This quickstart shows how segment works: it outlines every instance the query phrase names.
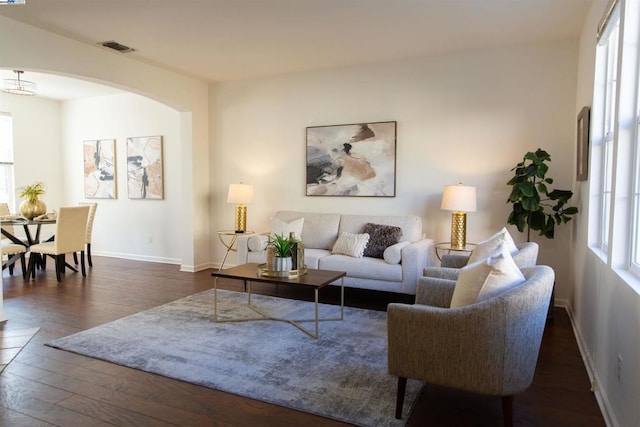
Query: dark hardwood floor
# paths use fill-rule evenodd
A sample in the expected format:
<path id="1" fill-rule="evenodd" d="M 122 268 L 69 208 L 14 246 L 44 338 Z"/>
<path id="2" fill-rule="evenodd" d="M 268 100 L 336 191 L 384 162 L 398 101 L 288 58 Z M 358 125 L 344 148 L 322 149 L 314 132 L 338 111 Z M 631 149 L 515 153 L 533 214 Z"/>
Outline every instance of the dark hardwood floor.
<path id="1" fill-rule="evenodd" d="M 84 280 L 80 274 L 68 272 L 62 284 L 58 284 L 50 262 L 46 272 L 38 271 L 37 280 L 23 281 L 18 267 L 13 277 L 4 272 L 4 306 L 9 320 L 0 327 L 3 332 L 36 327 L 42 328 L 0 374 L 0 426 L 170 426 L 337 426 L 343 423 L 92 359 L 43 346 L 46 342 L 211 288 L 210 270 L 193 274 L 179 272 L 177 266 L 99 257 L 94 257 L 94 265 Z M 601 426 L 605 424 L 590 388 L 590 383 L 575 341 L 568 316 L 564 310 L 556 308 L 554 319 L 546 328 L 534 383 L 530 389 L 514 398 L 514 421 L 517 426 Z M 474 395 L 427 385 L 423 390 L 408 421 L 407 426 L 502 426 L 500 399 Z M 383 310 L 390 301 L 408 301 L 403 296 L 348 289 L 345 293 L 347 305 Z M 308 300 L 307 295 L 263 284 L 261 292 Z M 329 288 L 322 298 L 322 302 L 336 302 L 338 297 L 337 289 Z M 241 291 L 240 282 L 221 282 L 221 288 Z"/>

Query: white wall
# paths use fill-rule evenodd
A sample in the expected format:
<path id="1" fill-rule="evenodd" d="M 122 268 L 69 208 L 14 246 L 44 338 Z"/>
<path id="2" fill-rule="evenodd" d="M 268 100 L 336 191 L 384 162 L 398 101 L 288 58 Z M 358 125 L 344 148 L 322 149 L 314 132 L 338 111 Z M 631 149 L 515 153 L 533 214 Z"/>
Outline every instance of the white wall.
<path id="1" fill-rule="evenodd" d="M 279 209 L 349 213 L 414 214 L 423 217 L 424 234 L 439 241 L 449 241 L 450 213 L 439 210 L 443 185 L 460 182 L 478 187 L 478 211 L 468 215 L 468 241 L 479 241 L 506 225 L 510 205 L 506 204 L 510 171 L 526 152 L 542 147 L 552 155 L 551 171 L 558 188 L 571 189 L 574 172 L 577 41 L 563 42 L 468 52 L 393 63 L 219 84 L 211 89 L 211 105 L 213 224 L 216 229 L 232 229 L 234 206 L 225 203 L 228 183 L 241 181 L 255 185 L 255 202 L 248 207 L 248 229 L 267 231 L 267 218 Z M 305 128 L 309 126 L 382 121 L 397 120 L 397 196 L 392 198 L 305 197 Z M 557 298 L 566 299 L 572 286 L 571 272 L 563 255 L 568 253 L 571 227 L 563 227 L 552 242 L 541 240 L 541 261 L 557 269 Z M 213 241 L 214 260 L 221 261 L 224 247 Z M 517 241 L 527 240 L 513 229 Z"/>
<path id="2" fill-rule="evenodd" d="M 62 129 L 62 152 L 66 161 L 63 177 L 65 191 L 64 198 L 66 204 L 75 204 L 80 200 L 84 200 L 83 163 L 82 145 L 84 140 L 116 139 L 116 173 L 117 195 L 116 200 L 102 199 L 85 199 L 100 204 L 95 218 L 92 248 L 94 254 L 179 264 L 181 260 L 180 246 L 175 244 L 181 239 L 180 220 L 182 214 L 181 177 L 180 116 L 178 112 L 158 102 L 133 94 L 123 94 L 68 101 L 62 103 L 61 125 Z M 161 135 L 163 139 L 164 200 L 129 199 L 127 189 L 126 137 Z"/>
<path id="3" fill-rule="evenodd" d="M 577 337 L 596 387 L 596 394 L 609 425 L 616 426 L 640 426 L 640 306 L 639 288 L 630 285 L 638 280 L 620 272 L 616 272 L 589 249 L 587 243 L 589 195 L 589 181 L 579 183 L 577 190 L 578 199 L 583 213 L 574 225 L 574 267 L 576 282 L 570 307 L 573 312 Z M 585 105 L 592 105 L 596 41 L 595 37 L 597 25 L 607 6 L 609 0 L 594 0 L 591 10 L 580 41 L 577 97 L 575 108 L 575 115 Z M 623 358 L 621 381 L 616 378 L 618 354 Z"/>
<path id="4" fill-rule="evenodd" d="M 47 188 L 46 194 L 42 198 L 50 211 L 60 205 L 64 191 L 61 173 L 62 167 L 62 155 L 60 151 L 60 103 L 56 101 L 22 96 L 11 95 L 0 92 L 0 111 L 7 112 L 12 115 L 14 131 L 14 156 L 15 184 L 17 188 L 39 181 L 44 182 Z M 16 194 L 16 210 L 21 201 Z"/>

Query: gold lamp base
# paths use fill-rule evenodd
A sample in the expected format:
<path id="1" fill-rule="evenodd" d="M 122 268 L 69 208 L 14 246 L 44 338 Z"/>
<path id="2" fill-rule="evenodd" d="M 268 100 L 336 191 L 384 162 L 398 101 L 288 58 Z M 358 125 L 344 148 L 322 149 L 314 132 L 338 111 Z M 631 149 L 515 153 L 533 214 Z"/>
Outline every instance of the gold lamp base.
<path id="1" fill-rule="evenodd" d="M 464 249 L 466 246 L 466 213 L 454 211 L 451 218 L 451 247 L 454 249 Z"/>
<path id="2" fill-rule="evenodd" d="M 247 210 L 245 205 L 240 204 L 236 206 L 235 215 L 235 233 L 244 233 L 246 230 L 246 214 Z"/>

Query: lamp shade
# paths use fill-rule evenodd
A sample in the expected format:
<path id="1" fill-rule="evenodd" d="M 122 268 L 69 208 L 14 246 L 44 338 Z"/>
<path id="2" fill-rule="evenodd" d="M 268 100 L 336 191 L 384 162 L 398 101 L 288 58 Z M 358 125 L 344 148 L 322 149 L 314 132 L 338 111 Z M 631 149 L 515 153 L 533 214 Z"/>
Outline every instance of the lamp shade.
<path id="1" fill-rule="evenodd" d="M 241 184 L 229 184 L 227 203 L 245 204 L 253 202 L 253 195 L 254 189 L 252 185 L 240 183 Z"/>
<path id="2" fill-rule="evenodd" d="M 476 188 L 472 186 L 465 186 L 461 184 L 456 185 L 447 185 L 444 190 L 442 199 L 441 208 L 442 210 L 446 210 L 458 212 L 476 212 Z"/>

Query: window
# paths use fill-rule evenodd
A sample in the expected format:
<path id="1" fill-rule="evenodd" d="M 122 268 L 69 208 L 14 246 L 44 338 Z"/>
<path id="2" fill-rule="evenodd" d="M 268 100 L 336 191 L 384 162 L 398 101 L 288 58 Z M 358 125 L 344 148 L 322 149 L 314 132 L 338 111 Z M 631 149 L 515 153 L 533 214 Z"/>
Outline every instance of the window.
<path id="1" fill-rule="evenodd" d="M 8 203 L 11 212 L 15 212 L 15 198 L 13 144 L 13 124 L 12 115 L 5 113 L 0 113 L 0 203 Z"/>
<path id="2" fill-rule="evenodd" d="M 600 36 L 596 54 L 596 79 L 594 93 L 592 140 L 593 145 L 592 158 L 592 163 L 597 166 L 599 173 L 595 174 L 595 192 L 599 196 L 597 201 L 598 209 L 595 216 L 598 218 L 594 242 L 603 254 L 607 254 L 610 238 L 609 234 L 612 204 L 614 153 L 614 145 L 616 138 L 616 112 L 618 63 L 619 25 L 619 15 L 614 11 L 607 19 L 604 30 Z"/>

